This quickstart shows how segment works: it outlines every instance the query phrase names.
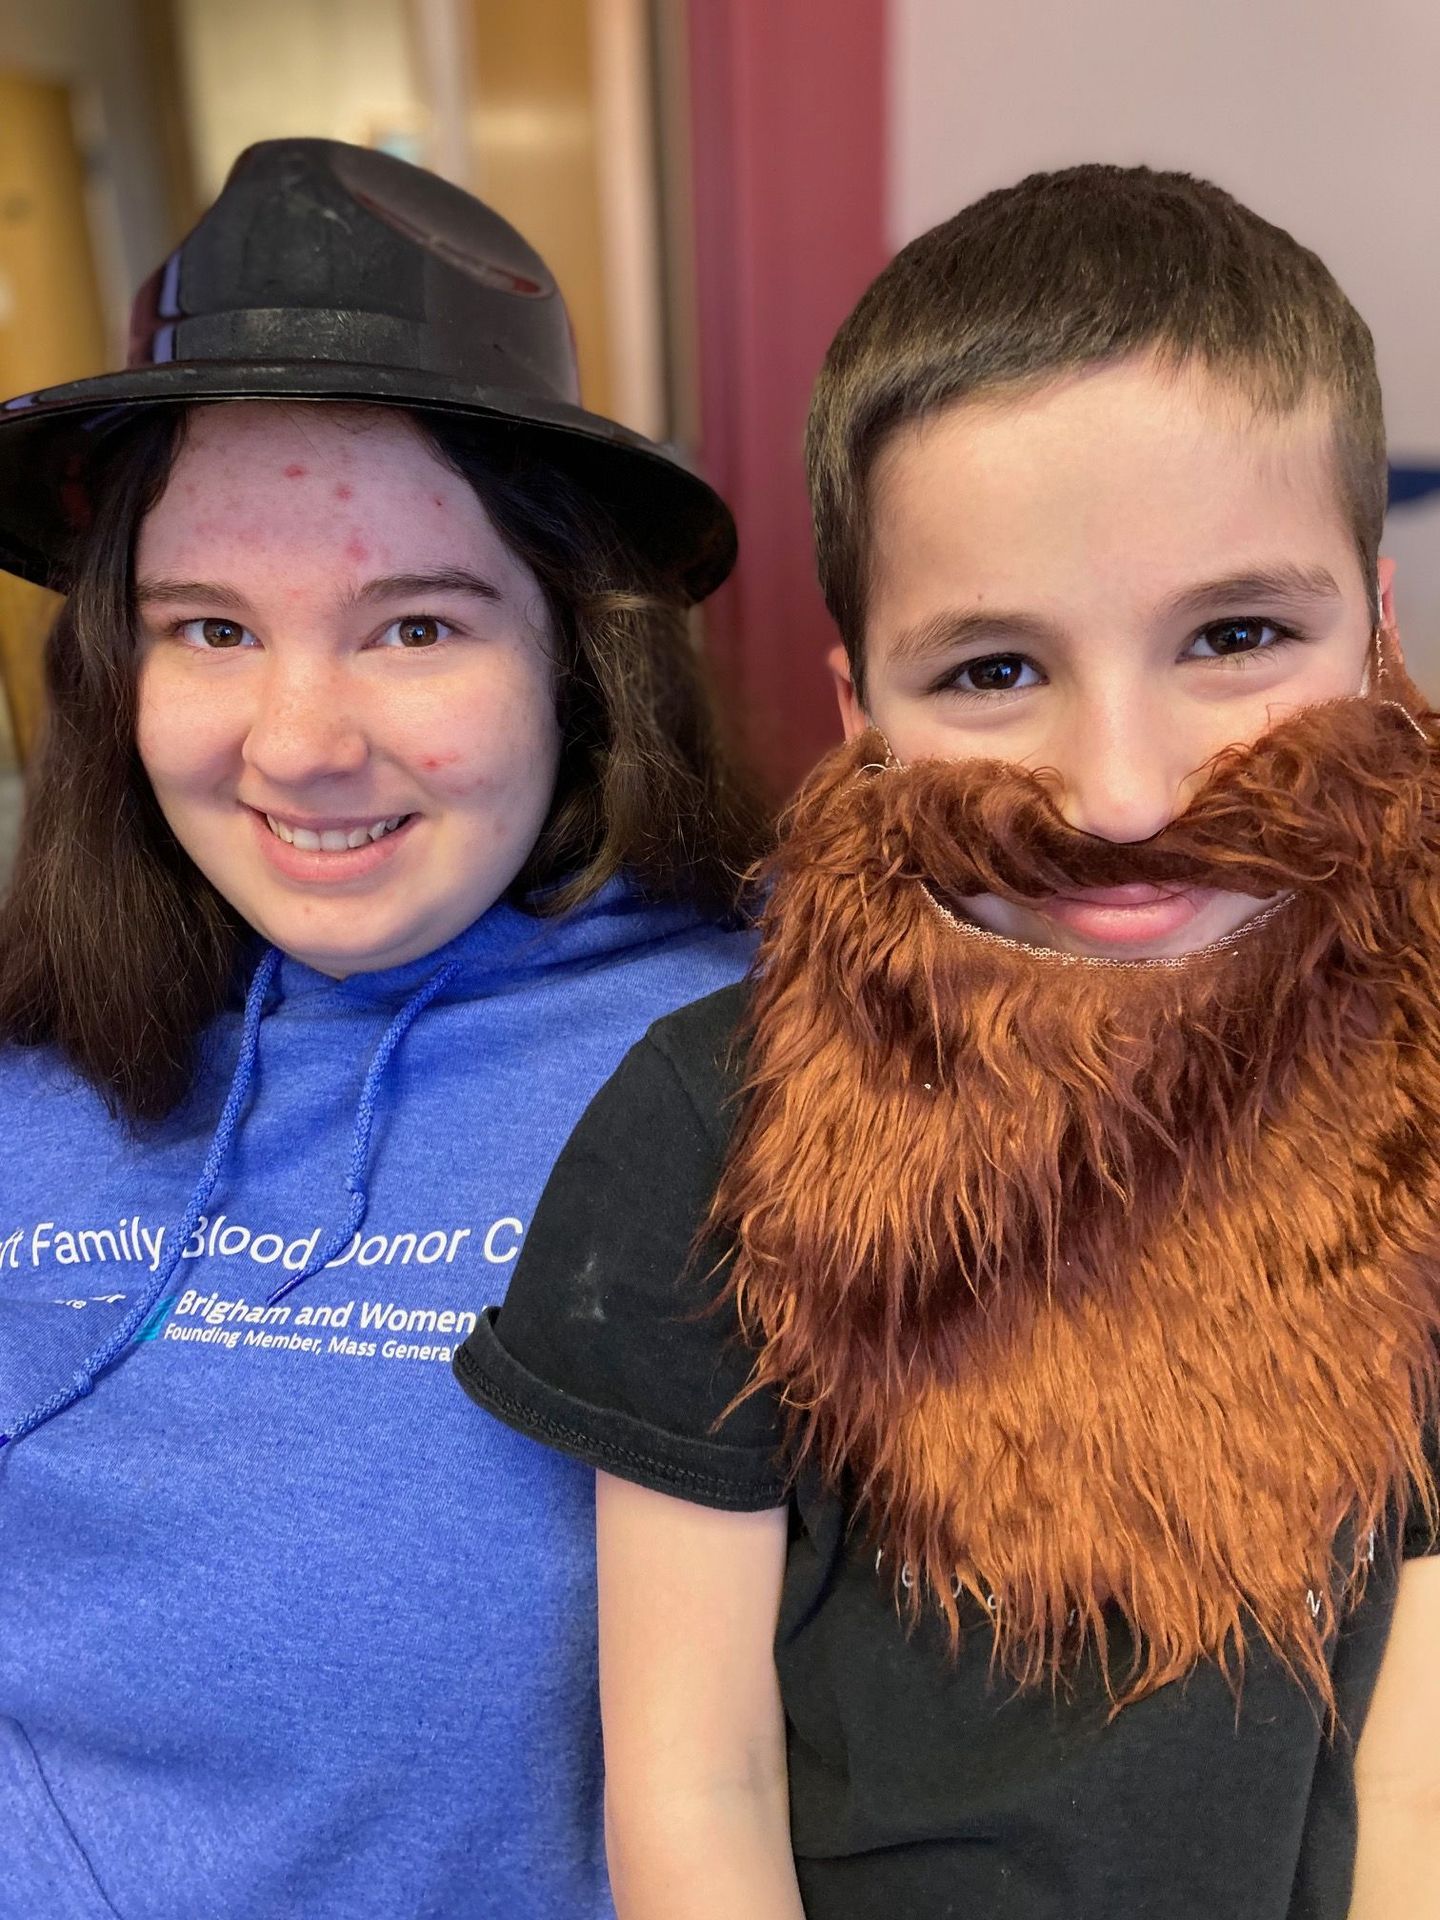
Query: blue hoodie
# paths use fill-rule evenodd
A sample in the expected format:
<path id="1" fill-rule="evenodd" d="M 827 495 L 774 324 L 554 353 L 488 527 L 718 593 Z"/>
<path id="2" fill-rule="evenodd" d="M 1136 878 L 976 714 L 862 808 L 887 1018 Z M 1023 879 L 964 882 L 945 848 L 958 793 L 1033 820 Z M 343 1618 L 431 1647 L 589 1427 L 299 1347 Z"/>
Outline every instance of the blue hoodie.
<path id="1" fill-rule="evenodd" d="M 450 1356 L 484 1304 L 500 1298 L 551 1162 L 592 1094 L 655 1017 L 738 976 L 749 942 L 611 888 L 576 916 L 546 923 L 499 905 L 444 950 L 398 969 L 337 982 L 275 955 L 261 965 L 247 1011 L 216 1022 L 194 1096 L 177 1117 L 137 1139 L 49 1054 L 0 1052 L 0 1434 L 0 1671 L 0 1920 L 340 1920 L 585 1920 L 607 1914 L 595 1680 L 592 1475 L 477 1413 L 451 1379 Z"/>

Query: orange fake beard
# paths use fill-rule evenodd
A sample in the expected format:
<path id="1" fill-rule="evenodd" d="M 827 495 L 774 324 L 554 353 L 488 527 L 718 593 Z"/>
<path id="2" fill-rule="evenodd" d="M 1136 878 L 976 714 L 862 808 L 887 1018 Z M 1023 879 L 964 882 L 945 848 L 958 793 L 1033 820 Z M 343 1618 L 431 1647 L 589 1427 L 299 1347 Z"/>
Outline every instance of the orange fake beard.
<path id="1" fill-rule="evenodd" d="M 1308 710 L 1221 762 L 1186 814 L 1144 846 L 1115 847 L 1068 829 L 1037 779 L 990 762 L 880 768 L 875 735 L 833 753 L 799 795 L 774 862 L 751 1012 L 745 1100 L 711 1218 L 736 1248 L 729 1286 L 758 1354 L 754 1383 L 781 1391 L 796 1463 L 813 1465 L 862 1512 L 915 1608 L 931 1596 L 957 1635 L 962 1594 L 991 1610 L 998 1660 L 1024 1685 L 1061 1678 L 1089 1644 L 1121 1706 L 1212 1658 L 1233 1673 L 1256 1632 L 1330 1705 L 1327 1641 L 1364 1586 L 1371 1542 L 1429 1482 L 1422 1442 L 1436 1411 L 1440 1194 L 1440 801 L 1437 751 L 1398 706 L 1356 700 Z M 1095 962 L 1021 946 L 964 926 L 944 905 L 983 892 L 1034 903 L 1057 891 L 1137 880 L 1242 891 L 1277 903 L 1217 947 L 1181 961 Z M 1107 1658 L 1107 1608 L 1119 1609 L 1136 1651 L 1122 1674 Z"/>

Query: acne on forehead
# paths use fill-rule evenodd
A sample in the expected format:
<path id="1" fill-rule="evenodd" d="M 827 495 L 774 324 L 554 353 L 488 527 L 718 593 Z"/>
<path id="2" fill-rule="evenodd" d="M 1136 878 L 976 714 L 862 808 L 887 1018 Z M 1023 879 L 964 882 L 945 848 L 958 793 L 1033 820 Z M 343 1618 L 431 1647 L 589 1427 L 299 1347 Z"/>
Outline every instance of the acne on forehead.
<path id="1" fill-rule="evenodd" d="M 442 458 L 405 414 L 372 412 L 356 420 L 326 406 L 285 408 L 264 402 L 240 402 L 196 409 L 162 496 L 141 527 L 136 562 L 149 576 L 212 582 L 236 590 L 263 616 L 265 606 L 321 605 L 377 576 L 467 569 L 497 583 L 504 601 L 525 609 L 537 591 L 531 572 L 509 549 L 471 485 Z"/>
<path id="2" fill-rule="evenodd" d="M 480 506 L 468 484 L 441 461 L 406 415 L 375 410 L 350 410 L 325 403 L 288 407 L 265 401 L 243 401 L 196 408 L 191 414 L 166 487 L 150 518 L 172 523 L 177 509 L 231 518 L 240 511 L 286 525 L 298 514 L 347 536 L 350 530 L 334 517 L 350 507 L 374 509 L 377 496 L 391 513 L 398 504 L 439 514 L 461 513 Z"/>
<path id="3" fill-rule="evenodd" d="M 280 475 L 289 481 L 344 476 L 346 468 L 362 469 L 377 457 L 391 460 L 417 456 L 441 466 L 418 426 L 404 410 L 328 401 L 286 403 L 266 400 L 237 400 L 196 406 L 187 414 L 184 435 L 177 453 L 177 466 L 184 465 L 187 453 L 211 453 L 243 459 L 273 453 Z"/>

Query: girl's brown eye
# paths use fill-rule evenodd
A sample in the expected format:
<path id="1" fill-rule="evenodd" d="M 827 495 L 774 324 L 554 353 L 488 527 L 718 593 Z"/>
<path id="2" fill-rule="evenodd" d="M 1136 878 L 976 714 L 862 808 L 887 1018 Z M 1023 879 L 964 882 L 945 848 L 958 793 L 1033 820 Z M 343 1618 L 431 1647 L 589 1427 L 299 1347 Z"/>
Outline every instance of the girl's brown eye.
<path id="1" fill-rule="evenodd" d="M 428 617 L 414 617 L 402 620 L 398 624 L 398 636 L 402 646 L 414 648 L 434 645 L 441 637 L 440 622 Z"/>
<path id="2" fill-rule="evenodd" d="M 200 622 L 201 636 L 205 645 L 212 648 L 234 648 L 243 644 L 245 630 L 239 623 L 211 617 Z"/>

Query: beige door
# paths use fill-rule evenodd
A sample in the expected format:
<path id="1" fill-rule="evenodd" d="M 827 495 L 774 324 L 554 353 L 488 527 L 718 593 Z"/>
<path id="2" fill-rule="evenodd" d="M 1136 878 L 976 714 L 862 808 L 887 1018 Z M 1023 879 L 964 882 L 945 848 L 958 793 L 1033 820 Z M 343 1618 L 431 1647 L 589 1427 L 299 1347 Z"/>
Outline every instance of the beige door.
<path id="1" fill-rule="evenodd" d="M 529 239 L 551 266 L 569 310 L 576 338 L 583 404 L 603 414 L 612 404 L 596 142 L 597 136 L 588 0 L 471 0 L 475 62 L 473 131 L 477 192 Z"/>
<path id="2" fill-rule="evenodd" d="M 0 398 L 103 370 L 105 354 L 104 332 L 86 212 L 83 170 L 72 127 L 68 89 L 0 70 Z M 55 598 L 0 572 L 0 677 L 22 758 L 32 744 L 40 717 L 40 642 L 57 605 Z"/>

